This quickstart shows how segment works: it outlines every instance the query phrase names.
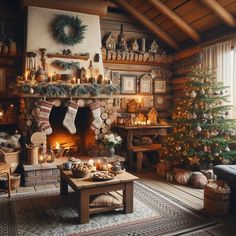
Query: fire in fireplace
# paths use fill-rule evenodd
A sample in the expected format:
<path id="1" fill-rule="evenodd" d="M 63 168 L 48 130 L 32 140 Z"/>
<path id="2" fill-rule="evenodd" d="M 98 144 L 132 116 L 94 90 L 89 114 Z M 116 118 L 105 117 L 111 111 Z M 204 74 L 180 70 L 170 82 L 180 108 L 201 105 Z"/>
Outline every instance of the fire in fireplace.
<path id="1" fill-rule="evenodd" d="M 59 152 L 57 156 L 67 156 L 79 154 L 86 154 L 88 149 L 92 149 L 95 145 L 95 135 L 94 131 L 89 128 L 93 120 L 91 111 L 89 107 L 83 107 L 78 109 L 75 120 L 76 133 L 72 134 L 63 126 L 63 122 L 67 109 L 64 105 L 59 107 L 53 107 L 49 118 L 50 124 L 53 130 L 52 134 L 47 136 L 47 145 L 52 147 L 55 151 Z"/>

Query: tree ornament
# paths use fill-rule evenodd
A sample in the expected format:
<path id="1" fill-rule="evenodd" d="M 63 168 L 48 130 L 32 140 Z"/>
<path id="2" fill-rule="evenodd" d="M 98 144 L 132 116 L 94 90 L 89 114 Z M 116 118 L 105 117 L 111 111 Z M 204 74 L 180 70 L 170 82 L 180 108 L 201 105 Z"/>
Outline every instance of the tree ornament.
<path id="1" fill-rule="evenodd" d="M 228 110 L 227 112 L 226 110 L 225 115 L 228 116 L 229 114 Z"/>
<path id="2" fill-rule="evenodd" d="M 34 94 L 34 89 L 32 88 L 30 88 L 29 92 L 30 94 Z"/>
<path id="3" fill-rule="evenodd" d="M 85 31 L 87 28 L 87 26 L 83 24 L 82 20 L 77 17 L 72 17 L 68 15 L 57 15 L 52 24 L 52 28 L 54 37 L 61 43 L 65 45 L 69 45 L 72 46 L 76 44 L 81 43 L 84 38 Z M 70 32 L 68 33 L 65 32 L 65 28 L 68 27 L 70 28 Z"/>
<path id="4" fill-rule="evenodd" d="M 205 144 L 204 147 L 204 152 L 208 152 L 208 148 Z"/>
<path id="5" fill-rule="evenodd" d="M 187 156 L 187 151 L 184 151 L 183 154 L 183 156 Z"/>
<path id="6" fill-rule="evenodd" d="M 216 157 L 219 157 L 220 153 L 215 152 L 213 155 Z"/>
<path id="7" fill-rule="evenodd" d="M 192 119 L 196 119 L 197 117 L 196 113 L 193 113 L 192 115 Z"/>
<path id="8" fill-rule="evenodd" d="M 228 147 L 226 147 L 225 150 L 226 152 L 230 152 L 230 148 Z"/>
<path id="9" fill-rule="evenodd" d="M 208 94 L 211 95 L 213 93 L 211 87 L 208 91 Z"/>
<path id="10" fill-rule="evenodd" d="M 192 98 L 195 98 L 197 95 L 197 93 L 193 90 L 190 94 L 191 99 Z"/>
<path id="11" fill-rule="evenodd" d="M 176 150 L 179 151 L 181 150 L 181 146 L 176 146 Z"/>
<path id="12" fill-rule="evenodd" d="M 207 118 L 208 120 L 212 120 L 213 118 L 213 116 L 212 115 L 208 115 Z"/>
<path id="13" fill-rule="evenodd" d="M 199 124 L 196 129 L 196 131 L 200 133 L 202 130 L 202 129 Z"/>
<path id="14" fill-rule="evenodd" d="M 200 92 L 203 96 L 205 94 L 205 90 L 202 88 L 200 91 Z"/>

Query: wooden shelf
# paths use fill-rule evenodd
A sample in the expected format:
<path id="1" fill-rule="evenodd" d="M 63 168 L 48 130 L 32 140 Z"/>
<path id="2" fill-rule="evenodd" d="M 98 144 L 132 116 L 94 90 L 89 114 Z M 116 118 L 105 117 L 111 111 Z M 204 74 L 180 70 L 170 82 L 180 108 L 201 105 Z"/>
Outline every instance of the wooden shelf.
<path id="1" fill-rule="evenodd" d="M 165 65 L 169 65 L 172 63 L 164 62 L 147 62 L 149 61 L 145 62 L 136 61 L 116 60 L 103 60 L 104 63 L 117 64 L 123 64 L 138 65 L 147 65 L 154 66 Z"/>
<path id="2" fill-rule="evenodd" d="M 89 54 L 83 55 L 72 55 L 56 54 L 47 54 L 47 57 L 50 58 L 61 58 L 72 59 L 87 60 L 90 58 Z"/>

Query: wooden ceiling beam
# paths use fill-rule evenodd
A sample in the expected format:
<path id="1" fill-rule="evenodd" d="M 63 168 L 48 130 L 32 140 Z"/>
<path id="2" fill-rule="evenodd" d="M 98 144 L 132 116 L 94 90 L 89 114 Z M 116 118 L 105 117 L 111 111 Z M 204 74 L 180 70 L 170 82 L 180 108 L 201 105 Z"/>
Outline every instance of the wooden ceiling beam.
<path id="1" fill-rule="evenodd" d="M 90 14 L 102 16 L 105 16 L 107 13 L 108 4 L 107 0 L 79 0 L 81 1 L 75 0 L 26 0 L 21 0 L 21 4 L 23 7 L 30 6 L 42 7 L 43 8 L 56 9 L 68 11 L 85 13 Z"/>
<path id="2" fill-rule="evenodd" d="M 200 39 L 201 38 L 198 32 L 191 27 L 181 18 L 173 11 L 165 5 L 162 1 L 158 0 L 148 0 L 156 9 L 160 11 L 160 13 L 164 14 L 166 16 L 176 25 L 184 32 L 194 40 L 198 42 Z"/>
<path id="3" fill-rule="evenodd" d="M 135 17 L 144 25 L 151 30 L 159 37 L 168 44 L 172 47 L 177 50 L 179 47 L 179 46 L 175 40 L 174 40 L 166 33 L 154 23 L 143 15 L 138 11 L 130 4 L 125 0 L 114 0 L 115 2 L 131 14 Z"/>
<path id="4" fill-rule="evenodd" d="M 217 16 L 223 20 L 227 25 L 231 27 L 235 27 L 236 25 L 236 21 L 233 15 L 232 15 L 221 5 L 215 0 L 202 0 L 202 1 L 210 10 L 214 11 Z"/>

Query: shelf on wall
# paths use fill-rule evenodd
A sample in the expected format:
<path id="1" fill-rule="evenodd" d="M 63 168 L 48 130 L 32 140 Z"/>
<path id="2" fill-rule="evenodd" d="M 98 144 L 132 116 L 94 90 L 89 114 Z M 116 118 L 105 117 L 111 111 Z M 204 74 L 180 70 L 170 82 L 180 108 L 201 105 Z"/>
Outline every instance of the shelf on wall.
<path id="1" fill-rule="evenodd" d="M 165 65 L 169 65 L 172 63 L 164 62 L 150 62 L 146 61 L 148 62 L 135 61 L 119 60 L 103 60 L 104 63 L 117 64 L 123 64 L 138 65 L 143 65 L 156 66 Z"/>
<path id="2" fill-rule="evenodd" d="M 47 57 L 50 58 L 61 58 L 72 59 L 87 60 L 90 58 L 89 54 L 83 55 L 72 55 L 56 54 L 47 54 Z"/>
<path id="3" fill-rule="evenodd" d="M 0 58 L 10 58 L 15 59 L 23 57 L 20 55 L 14 55 L 4 54 L 0 54 Z"/>

